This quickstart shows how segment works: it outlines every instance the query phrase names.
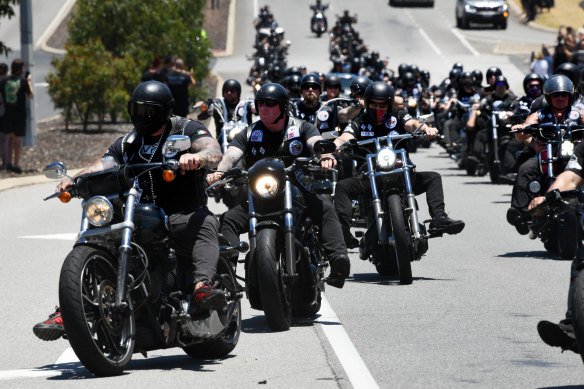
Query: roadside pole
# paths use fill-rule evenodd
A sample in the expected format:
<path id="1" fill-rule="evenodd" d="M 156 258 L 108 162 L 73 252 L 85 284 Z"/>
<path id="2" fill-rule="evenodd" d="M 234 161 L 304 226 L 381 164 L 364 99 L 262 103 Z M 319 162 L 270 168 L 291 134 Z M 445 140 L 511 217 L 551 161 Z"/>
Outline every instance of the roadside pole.
<path id="1" fill-rule="evenodd" d="M 25 65 L 25 72 L 30 72 L 31 76 L 31 85 L 33 93 L 33 99 L 35 94 L 35 75 L 34 66 L 33 45 L 32 40 L 33 40 L 32 7 L 31 0 L 21 0 L 20 7 L 20 22 L 21 44 L 21 55 Z M 35 146 L 37 142 L 37 132 L 34 100 L 30 99 L 27 99 L 27 120 L 26 133 L 23 142 L 24 146 Z"/>

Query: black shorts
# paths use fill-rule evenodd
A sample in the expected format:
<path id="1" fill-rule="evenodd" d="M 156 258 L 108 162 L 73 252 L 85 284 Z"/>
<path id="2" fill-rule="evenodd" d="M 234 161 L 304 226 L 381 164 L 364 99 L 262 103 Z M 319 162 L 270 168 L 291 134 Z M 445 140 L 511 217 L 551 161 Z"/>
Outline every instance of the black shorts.
<path id="1" fill-rule="evenodd" d="M 22 119 L 8 118 L 4 117 L 3 124 L 3 132 L 7 134 L 13 133 L 15 136 L 24 137 L 26 133 L 26 119 Z"/>

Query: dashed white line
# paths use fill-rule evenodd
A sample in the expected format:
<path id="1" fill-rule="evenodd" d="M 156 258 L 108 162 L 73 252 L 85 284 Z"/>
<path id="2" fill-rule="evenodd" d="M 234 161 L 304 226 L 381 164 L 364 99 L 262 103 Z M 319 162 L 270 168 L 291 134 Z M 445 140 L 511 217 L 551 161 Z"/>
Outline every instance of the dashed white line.
<path id="1" fill-rule="evenodd" d="M 455 28 L 451 28 L 451 31 L 461 42 L 474 56 L 480 56 L 480 53 L 476 50 L 474 48 L 459 31 Z"/>
<path id="2" fill-rule="evenodd" d="M 354 388 L 365 388 L 370 389 L 379 387 L 351 341 L 342 324 L 336 314 L 333 310 L 325 296 L 323 294 L 321 303 L 320 316 L 316 322 L 319 322 L 327 338 L 345 371 L 351 383 Z"/>
<path id="3" fill-rule="evenodd" d="M 37 235 L 27 236 L 21 236 L 18 238 L 27 239 L 37 239 L 58 240 L 75 240 L 77 237 L 77 233 L 63 233 L 61 234 Z"/>
<path id="4" fill-rule="evenodd" d="M 428 43 L 432 48 L 437 55 L 442 56 L 442 52 L 438 47 L 430 38 L 426 32 L 421 28 L 419 28 L 419 31 L 422 36 Z"/>

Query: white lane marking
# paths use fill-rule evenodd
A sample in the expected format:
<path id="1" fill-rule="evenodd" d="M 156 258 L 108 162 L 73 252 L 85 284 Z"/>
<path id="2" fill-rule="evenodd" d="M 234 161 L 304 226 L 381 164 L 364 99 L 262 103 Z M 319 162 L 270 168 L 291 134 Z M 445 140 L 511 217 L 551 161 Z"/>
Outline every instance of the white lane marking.
<path id="1" fill-rule="evenodd" d="M 33 85 L 36 87 L 47 87 L 50 85 L 46 82 L 38 82 Z"/>
<path id="2" fill-rule="evenodd" d="M 57 376 L 74 371 L 75 370 L 84 368 L 75 354 L 72 348 L 67 348 L 60 356 L 54 365 L 48 366 L 44 368 L 28 369 L 21 369 L 5 371 L 0 371 L 0 381 L 24 378 L 43 378 Z"/>
<path id="3" fill-rule="evenodd" d="M 379 388 L 373 377 L 351 341 L 342 324 L 336 314 L 333 310 L 325 296 L 323 294 L 321 303 L 320 316 L 317 321 L 321 326 L 327 338 L 345 371 L 351 383 L 354 388 Z"/>
<path id="4" fill-rule="evenodd" d="M 45 44 L 48 39 L 58 27 L 63 19 L 64 19 L 69 12 L 77 0 L 68 0 L 61 8 L 58 13 L 36 42 L 35 48 L 39 48 L 41 46 Z"/>
<path id="5" fill-rule="evenodd" d="M 77 233 L 65 233 L 61 234 L 57 234 L 41 235 L 23 236 L 18 237 L 20 238 L 27 239 L 37 239 L 58 240 L 75 240 L 77 237 Z"/>
<path id="6" fill-rule="evenodd" d="M 461 42 L 474 56 L 480 56 L 480 53 L 476 50 L 474 48 L 459 31 L 455 28 L 451 28 L 451 31 Z"/>
<path id="7" fill-rule="evenodd" d="M 442 56 L 442 52 L 441 51 L 438 47 L 430 38 L 426 32 L 421 28 L 419 28 L 419 31 L 422 36 L 432 48 L 435 52 L 437 55 Z"/>

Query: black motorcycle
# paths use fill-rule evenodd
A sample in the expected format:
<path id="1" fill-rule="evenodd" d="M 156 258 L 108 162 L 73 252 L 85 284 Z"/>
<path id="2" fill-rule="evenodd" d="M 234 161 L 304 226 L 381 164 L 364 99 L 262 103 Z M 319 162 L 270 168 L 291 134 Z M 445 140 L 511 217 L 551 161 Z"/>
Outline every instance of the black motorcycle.
<path id="1" fill-rule="evenodd" d="M 314 161 L 308 158 L 299 157 L 287 168 L 282 160 L 277 158 L 265 158 L 255 163 L 247 172 L 235 167 L 225 172 L 221 180 L 213 184 L 210 188 L 224 184 L 243 177 L 247 177 L 249 189 L 249 236 L 250 250 L 245 259 L 245 279 L 247 296 L 253 309 L 263 310 L 269 327 L 273 331 L 284 331 L 289 329 L 292 316 L 301 317 L 313 317 L 321 308 L 321 294 L 325 288 L 325 269 L 329 266 L 319 238 L 319 228 L 310 219 L 301 191 L 295 183 L 315 193 L 332 194 L 332 182 L 322 178 L 319 166 L 314 165 Z M 320 146 L 318 141 L 315 150 Z"/>
<path id="2" fill-rule="evenodd" d="M 411 284 L 413 280 L 411 266 L 411 261 L 420 260 L 428 249 L 428 240 L 431 236 L 426 231 L 425 225 L 418 219 L 418 206 L 413 192 L 412 183 L 415 172 L 415 166 L 409 159 L 405 149 L 395 147 L 400 143 L 416 138 L 421 139 L 426 135 L 417 131 L 412 134 L 396 134 L 360 141 L 351 141 L 340 147 L 344 152 L 356 160 L 364 161 L 358 173 L 363 188 L 370 188 L 370 193 L 363 194 L 358 200 L 360 215 L 364 216 L 367 229 L 360 243 L 360 259 L 372 261 L 380 275 L 399 275 L 401 284 Z M 375 152 L 366 147 L 373 144 Z"/>
<path id="3" fill-rule="evenodd" d="M 241 329 L 241 305 L 242 289 L 237 283 L 233 267 L 227 259 L 239 248 L 222 245 L 216 275 L 212 281 L 215 287 L 224 291 L 227 302 L 224 310 L 190 312 L 191 295 L 180 285 L 186 276 L 177 267 L 177 260 L 183 257 L 190 261 L 191 253 L 174 251 L 167 216 L 159 206 L 139 202 L 138 176 L 161 169 L 165 180 L 172 181 L 179 167 L 178 162 L 172 158 L 192 145 L 188 136 L 169 136 L 164 146 L 165 162 L 117 166 L 103 171 L 85 174 L 74 179 L 74 183 L 66 191 L 49 196 L 45 200 L 57 197 L 64 203 L 73 198 L 83 198 L 83 208 L 81 228 L 74 246 L 63 263 L 59 281 L 59 300 L 67 338 L 77 356 L 87 369 L 97 376 L 111 376 L 121 374 L 130 362 L 133 354 L 139 352 L 145 355 L 150 350 L 180 347 L 189 355 L 196 358 L 220 358 L 230 353 L 237 345 Z M 66 178 L 66 167 L 60 161 L 45 167 L 45 175 L 50 178 Z"/>
<path id="4" fill-rule="evenodd" d="M 531 134 L 535 138 L 538 145 L 536 149 L 541 175 L 540 179 L 530 182 L 528 188 L 534 196 L 543 195 L 556 178 L 564 169 L 568 161 L 573 154 L 576 143 L 580 142 L 584 133 L 584 125 L 570 125 L 546 123 L 538 125 L 528 126 L 518 131 Z M 520 220 L 527 223 L 530 230 L 529 235 L 531 239 L 541 238 L 547 251 L 553 254 L 558 254 L 565 259 L 571 259 L 575 256 L 577 239 L 576 234 L 577 217 L 572 211 L 563 213 L 557 213 L 552 217 L 541 218 L 528 216 L 528 220 Z"/>
<path id="5" fill-rule="evenodd" d="M 311 6 L 313 11 L 313 15 L 310 22 L 311 30 L 314 33 L 319 37 L 328 30 L 328 24 L 326 16 L 324 14 L 326 7 Z"/>

